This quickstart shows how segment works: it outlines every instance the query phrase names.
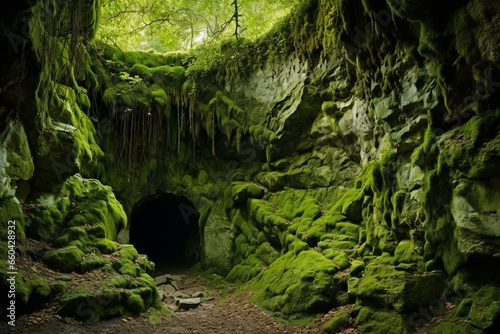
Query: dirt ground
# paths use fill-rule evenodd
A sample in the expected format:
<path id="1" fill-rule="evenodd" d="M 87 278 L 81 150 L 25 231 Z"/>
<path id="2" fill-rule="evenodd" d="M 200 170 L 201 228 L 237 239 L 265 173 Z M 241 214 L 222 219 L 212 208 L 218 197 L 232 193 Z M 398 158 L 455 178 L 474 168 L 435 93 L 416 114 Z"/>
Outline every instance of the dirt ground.
<path id="1" fill-rule="evenodd" d="M 58 334 L 75 333 L 106 333 L 113 334 L 130 333 L 197 334 L 221 334 L 225 333 L 238 334 L 269 334 L 273 333 L 288 334 L 311 334 L 324 333 L 321 329 L 322 324 L 331 318 L 332 314 L 320 315 L 307 326 L 292 326 L 279 322 L 248 301 L 250 294 L 231 296 L 231 287 L 225 287 L 223 291 L 208 287 L 208 282 L 206 278 L 185 272 L 179 273 L 178 271 L 171 274 L 182 274 L 185 278 L 183 291 L 188 292 L 204 291 L 212 300 L 205 301 L 197 308 L 186 311 L 175 312 L 171 314 L 163 314 L 155 310 L 137 316 L 107 320 L 94 324 L 79 322 L 72 319 L 62 318 L 56 314 L 56 305 L 48 305 L 44 309 L 31 314 L 18 317 L 15 328 L 4 322 L 0 322 L 0 333 Z M 357 333 L 351 330 L 344 333 Z"/>

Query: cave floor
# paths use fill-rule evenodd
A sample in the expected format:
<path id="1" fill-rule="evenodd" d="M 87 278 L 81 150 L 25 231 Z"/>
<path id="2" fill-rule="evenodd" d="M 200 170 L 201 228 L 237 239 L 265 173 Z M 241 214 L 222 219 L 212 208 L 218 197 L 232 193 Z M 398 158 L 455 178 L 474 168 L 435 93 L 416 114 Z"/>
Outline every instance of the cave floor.
<path id="1" fill-rule="evenodd" d="M 123 318 L 116 318 L 91 324 L 60 317 L 56 313 L 57 304 L 49 304 L 43 309 L 30 314 L 22 315 L 17 318 L 15 327 L 9 326 L 4 322 L 0 323 L 0 333 L 35 333 L 39 334 L 70 333 L 107 333 L 111 334 L 120 333 L 135 333 L 216 334 L 230 333 L 239 334 L 269 334 L 273 333 L 294 334 L 302 334 L 325 333 L 320 329 L 324 323 L 332 317 L 333 313 L 318 315 L 310 324 L 303 326 L 292 326 L 279 322 L 248 301 L 250 294 L 234 294 L 236 287 L 228 286 L 221 288 L 210 287 L 208 278 L 189 273 L 178 268 L 168 274 L 182 275 L 185 279 L 185 285 L 183 290 L 188 292 L 203 291 L 209 295 L 211 300 L 203 302 L 199 307 L 186 311 L 176 312 L 169 314 L 161 314 L 153 309 L 140 315 Z M 350 329 L 342 333 L 356 334 L 360 332 Z"/>

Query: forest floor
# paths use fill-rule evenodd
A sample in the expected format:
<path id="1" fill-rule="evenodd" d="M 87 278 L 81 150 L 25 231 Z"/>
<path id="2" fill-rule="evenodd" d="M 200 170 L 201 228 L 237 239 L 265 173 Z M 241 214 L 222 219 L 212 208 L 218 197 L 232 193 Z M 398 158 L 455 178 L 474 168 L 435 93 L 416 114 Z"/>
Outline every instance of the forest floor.
<path id="1" fill-rule="evenodd" d="M 210 280 L 203 276 L 193 274 L 187 271 L 181 272 L 177 269 L 169 274 L 182 275 L 184 279 L 183 291 L 189 292 L 202 291 L 211 297 L 196 308 L 187 311 L 169 312 L 160 312 L 153 309 L 140 315 L 107 320 L 92 324 L 77 321 L 73 319 L 60 317 L 56 314 L 57 304 L 49 304 L 43 309 L 30 314 L 22 315 L 17 318 L 15 327 L 10 326 L 5 322 L 0 322 L 0 333 L 59 334 L 107 333 L 111 334 L 122 333 L 128 333 L 197 334 L 222 334 L 226 333 L 237 334 L 315 334 L 324 333 L 321 329 L 322 325 L 332 317 L 333 313 L 319 315 L 307 325 L 294 326 L 280 322 L 260 309 L 255 305 L 248 301 L 250 294 L 235 294 L 236 287 L 230 286 L 221 287 L 210 284 Z M 343 333 L 348 334 L 360 333 L 350 328 Z"/>

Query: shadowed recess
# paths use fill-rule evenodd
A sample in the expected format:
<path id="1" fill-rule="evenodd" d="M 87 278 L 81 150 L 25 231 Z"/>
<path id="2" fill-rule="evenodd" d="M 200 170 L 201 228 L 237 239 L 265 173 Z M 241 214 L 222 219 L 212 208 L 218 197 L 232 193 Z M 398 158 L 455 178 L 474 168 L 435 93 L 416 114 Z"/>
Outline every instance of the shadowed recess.
<path id="1" fill-rule="evenodd" d="M 158 266 L 172 265 L 179 266 L 191 266 L 199 260 L 200 241 L 198 227 L 198 222 L 199 214 L 192 203 L 186 198 L 182 196 L 177 196 L 167 193 L 161 193 L 143 199 L 136 204 L 131 215 L 130 242 L 135 246 L 139 253 L 147 254 L 150 260 L 154 262 Z"/>

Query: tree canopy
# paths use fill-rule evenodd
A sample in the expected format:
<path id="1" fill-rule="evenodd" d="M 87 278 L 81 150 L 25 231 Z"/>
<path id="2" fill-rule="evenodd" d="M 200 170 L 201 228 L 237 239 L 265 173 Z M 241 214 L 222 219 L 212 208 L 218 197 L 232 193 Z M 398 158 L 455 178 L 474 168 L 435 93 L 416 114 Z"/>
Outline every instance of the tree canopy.
<path id="1" fill-rule="evenodd" d="M 224 0 L 220 1 L 206 0 L 167 0 L 163 1 L 149 0 L 102 0 L 101 19 L 98 36 L 106 42 L 115 44 L 124 49 L 131 49 L 144 50 L 153 49 L 160 52 L 179 51 L 187 51 L 200 44 L 216 41 L 233 36 L 251 39 L 256 38 L 270 29 L 272 25 L 288 13 L 291 8 L 299 0 Z"/>

